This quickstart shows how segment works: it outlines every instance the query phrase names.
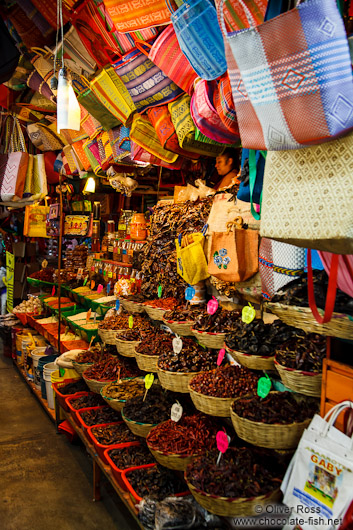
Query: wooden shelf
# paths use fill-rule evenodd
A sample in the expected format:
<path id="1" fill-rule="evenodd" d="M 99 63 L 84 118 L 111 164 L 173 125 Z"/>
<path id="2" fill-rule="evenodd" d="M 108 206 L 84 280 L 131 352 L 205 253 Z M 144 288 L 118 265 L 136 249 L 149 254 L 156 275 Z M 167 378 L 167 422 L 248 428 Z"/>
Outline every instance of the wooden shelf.
<path id="1" fill-rule="evenodd" d="M 120 262 L 115 261 L 111 260 L 102 259 L 94 258 L 94 261 L 96 261 L 111 264 L 123 267 L 127 267 L 132 268 L 132 264 Z"/>

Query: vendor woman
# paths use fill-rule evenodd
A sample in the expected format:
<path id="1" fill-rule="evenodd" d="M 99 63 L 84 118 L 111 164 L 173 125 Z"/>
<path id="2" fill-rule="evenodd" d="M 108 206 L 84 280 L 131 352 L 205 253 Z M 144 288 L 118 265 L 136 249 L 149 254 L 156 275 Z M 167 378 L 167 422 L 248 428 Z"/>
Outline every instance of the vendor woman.
<path id="1" fill-rule="evenodd" d="M 219 176 L 222 178 L 215 187 L 217 191 L 229 188 L 239 183 L 238 176 L 239 162 L 239 158 L 238 151 L 234 148 L 226 148 L 221 155 L 217 156 L 215 166 Z"/>

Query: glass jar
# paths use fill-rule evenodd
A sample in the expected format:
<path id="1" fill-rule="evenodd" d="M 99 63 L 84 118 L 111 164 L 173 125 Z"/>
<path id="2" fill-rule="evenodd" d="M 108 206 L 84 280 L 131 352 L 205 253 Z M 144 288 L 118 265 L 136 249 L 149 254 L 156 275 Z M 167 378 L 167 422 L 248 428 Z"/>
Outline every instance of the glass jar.
<path id="1" fill-rule="evenodd" d="M 122 238 L 124 239 L 126 235 L 126 219 L 125 212 L 123 209 L 120 214 L 120 216 L 118 226 L 118 238 Z"/>
<path id="2" fill-rule="evenodd" d="M 147 229 L 145 217 L 143 213 L 135 213 L 132 217 L 131 223 L 130 226 L 130 235 L 131 239 L 136 240 L 142 241 L 146 239 L 147 235 Z"/>

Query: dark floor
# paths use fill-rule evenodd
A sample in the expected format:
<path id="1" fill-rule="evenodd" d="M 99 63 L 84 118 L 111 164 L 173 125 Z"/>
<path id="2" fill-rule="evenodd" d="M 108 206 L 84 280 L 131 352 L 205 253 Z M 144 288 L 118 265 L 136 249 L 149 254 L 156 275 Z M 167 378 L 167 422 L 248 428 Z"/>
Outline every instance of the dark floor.
<path id="1" fill-rule="evenodd" d="M 102 502 L 92 502 L 92 463 L 83 445 L 71 445 L 63 434 L 57 435 L 54 425 L 18 373 L 11 360 L 4 357 L 0 343 L 0 530 L 94 530 L 100 528 L 107 530 L 137 530 L 138 526 L 107 480 L 102 478 Z"/>

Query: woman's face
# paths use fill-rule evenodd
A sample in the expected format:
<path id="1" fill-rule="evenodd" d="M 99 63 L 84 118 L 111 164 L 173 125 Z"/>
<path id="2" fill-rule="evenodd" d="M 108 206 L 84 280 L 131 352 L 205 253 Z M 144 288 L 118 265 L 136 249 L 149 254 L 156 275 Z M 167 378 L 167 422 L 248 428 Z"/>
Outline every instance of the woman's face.
<path id="1" fill-rule="evenodd" d="M 232 170 L 233 160 L 233 159 L 228 157 L 225 155 L 221 155 L 216 157 L 216 164 L 215 166 L 219 176 L 223 176 L 230 172 Z"/>

